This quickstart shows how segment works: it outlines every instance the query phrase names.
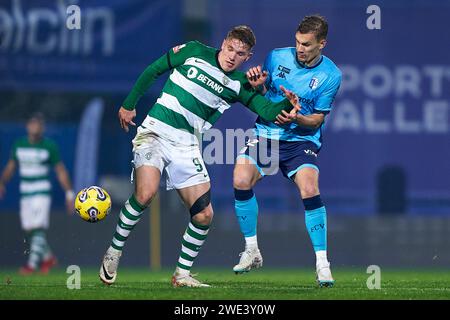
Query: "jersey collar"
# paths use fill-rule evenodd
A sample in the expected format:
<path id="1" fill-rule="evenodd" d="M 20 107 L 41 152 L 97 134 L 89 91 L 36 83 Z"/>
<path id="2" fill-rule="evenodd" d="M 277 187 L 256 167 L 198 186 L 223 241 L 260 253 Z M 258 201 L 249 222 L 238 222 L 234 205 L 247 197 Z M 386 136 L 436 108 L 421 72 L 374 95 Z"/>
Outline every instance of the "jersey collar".
<path id="1" fill-rule="evenodd" d="M 312 69 L 316 67 L 321 64 L 321 62 L 323 61 L 323 57 L 324 56 L 320 55 L 320 59 L 315 64 L 311 66 L 308 66 L 303 63 L 299 61 L 297 55 L 295 55 L 295 59 L 297 63 L 298 63 L 300 67 L 307 69 Z"/>

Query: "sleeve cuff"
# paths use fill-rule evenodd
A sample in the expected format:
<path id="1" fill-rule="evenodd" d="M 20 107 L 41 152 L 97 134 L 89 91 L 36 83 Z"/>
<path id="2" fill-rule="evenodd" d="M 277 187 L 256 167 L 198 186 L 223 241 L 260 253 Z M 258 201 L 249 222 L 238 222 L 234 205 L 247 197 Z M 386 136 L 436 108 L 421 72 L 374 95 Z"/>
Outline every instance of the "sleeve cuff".
<path id="1" fill-rule="evenodd" d="M 330 110 L 324 110 L 314 109 L 313 113 L 320 114 L 328 115 L 326 114 L 330 113 Z"/>
<path id="2" fill-rule="evenodd" d="M 131 111 L 135 109 L 135 107 L 125 102 L 124 102 L 122 106 L 124 109 Z"/>
<path id="3" fill-rule="evenodd" d="M 73 190 L 67 190 L 65 194 L 66 200 L 71 201 L 73 201 L 75 198 L 75 194 Z"/>

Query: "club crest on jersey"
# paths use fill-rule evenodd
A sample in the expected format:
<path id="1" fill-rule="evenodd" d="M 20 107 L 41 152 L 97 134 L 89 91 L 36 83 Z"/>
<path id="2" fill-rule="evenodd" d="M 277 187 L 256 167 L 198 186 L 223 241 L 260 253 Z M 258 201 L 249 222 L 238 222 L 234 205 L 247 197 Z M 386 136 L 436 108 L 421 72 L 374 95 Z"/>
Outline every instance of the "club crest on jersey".
<path id="1" fill-rule="evenodd" d="M 316 89 L 319 83 L 319 80 L 316 78 L 312 78 L 310 81 L 309 86 L 312 90 Z"/>
<path id="2" fill-rule="evenodd" d="M 182 44 L 182 45 L 175 46 L 172 50 L 173 50 L 174 54 L 178 53 L 182 48 L 186 46 L 186 44 Z"/>
<path id="3" fill-rule="evenodd" d="M 224 76 L 222 80 L 223 84 L 226 86 L 229 84 L 230 80 L 227 76 Z"/>

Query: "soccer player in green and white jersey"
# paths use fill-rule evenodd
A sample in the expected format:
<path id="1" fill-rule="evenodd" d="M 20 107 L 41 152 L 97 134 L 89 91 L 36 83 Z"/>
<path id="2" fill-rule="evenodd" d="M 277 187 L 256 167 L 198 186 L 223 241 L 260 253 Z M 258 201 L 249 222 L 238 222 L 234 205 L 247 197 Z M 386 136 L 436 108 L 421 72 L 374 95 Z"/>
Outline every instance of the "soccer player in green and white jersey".
<path id="1" fill-rule="evenodd" d="M 176 189 L 190 213 L 191 219 L 183 236 L 180 256 L 172 280 L 173 286 L 204 287 L 208 286 L 195 279 L 189 272 L 207 236 L 213 215 L 213 210 L 210 201 L 210 181 L 200 151 L 196 133 L 202 133 L 209 129 L 232 103 L 240 102 L 268 121 L 274 120 L 282 110 L 299 110 L 298 99 L 292 92 L 284 90 L 287 98 L 276 104 L 267 100 L 249 85 L 245 73 L 235 70 L 252 56 L 251 50 L 256 41 L 252 30 L 246 26 L 237 26 L 228 33 L 219 50 L 194 41 L 176 47 L 147 67 L 136 83 L 117 114 L 122 128 L 126 131 L 136 115 L 135 107 L 138 100 L 158 76 L 170 70 L 170 76 L 166 82 L 161 94 L 143 122 L 138 128 L 133 143 L 134 164 L 136 176 L 135 191 L 121 210 L 119 219 L 112 242 L 105 255 L 100 270 L 100 279 L 107 284 L 112 284 L 116 279 L 118 263 L 126 240 L 157 191 L 163 169 L 167 174 L 167 189 Z"/>
<path id="2" fill-rule="evenodd" d="M 28 136 L 19 139 L 14 142 L 10 158 L 0 178 L 0 200 L 6 192 L 5 185 L 12 177 L 16 168 L 19 167 L 20 183 L 20 211 L 21 225 L 26 234 L 30 248 L 27 264 L 19 269 L 21 275 L 32 274 L 40 269 L 40 273 L 47 273 L 56 263 L 56 259 L 51 250 L 46 238 L 46 233 L 49 226 L 49 218 L 51 202 L 51 195 L 50 168 L 54 167 L 59 181 L 62 187 L 66 192 L 66 204 L 68 212 L 73 212 L 73 205 L 74 195 L 68 173 L 59 155 L 57 146 L 52 140 L 43 137 L 44 129 L 44 119 L 42 113 L 35 113 L 29 119 L 26 126 Z"/>

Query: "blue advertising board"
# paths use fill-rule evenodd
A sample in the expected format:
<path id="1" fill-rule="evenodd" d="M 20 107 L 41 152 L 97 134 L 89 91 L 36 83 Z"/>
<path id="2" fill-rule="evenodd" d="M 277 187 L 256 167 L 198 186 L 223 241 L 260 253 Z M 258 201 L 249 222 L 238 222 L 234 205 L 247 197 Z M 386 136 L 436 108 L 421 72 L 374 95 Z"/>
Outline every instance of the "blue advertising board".
<path id="1" fill-rule="evenodd" d="M 129 90 L 138 76 L 146 66 L 181 41 L 181 0 L 168 1 L 160 0 L 132 0 L 128 1 L 114 0 L 92 0 L 70 1 L 48 0 L 4 0 L 0 4 L 0 89 L 21 90 L 120 92 Z M 76 12 L 79 12 L 79 30 L 74 20 Z M 78 11 L 71 10 L 70 5 L 78 5 Z"/>

